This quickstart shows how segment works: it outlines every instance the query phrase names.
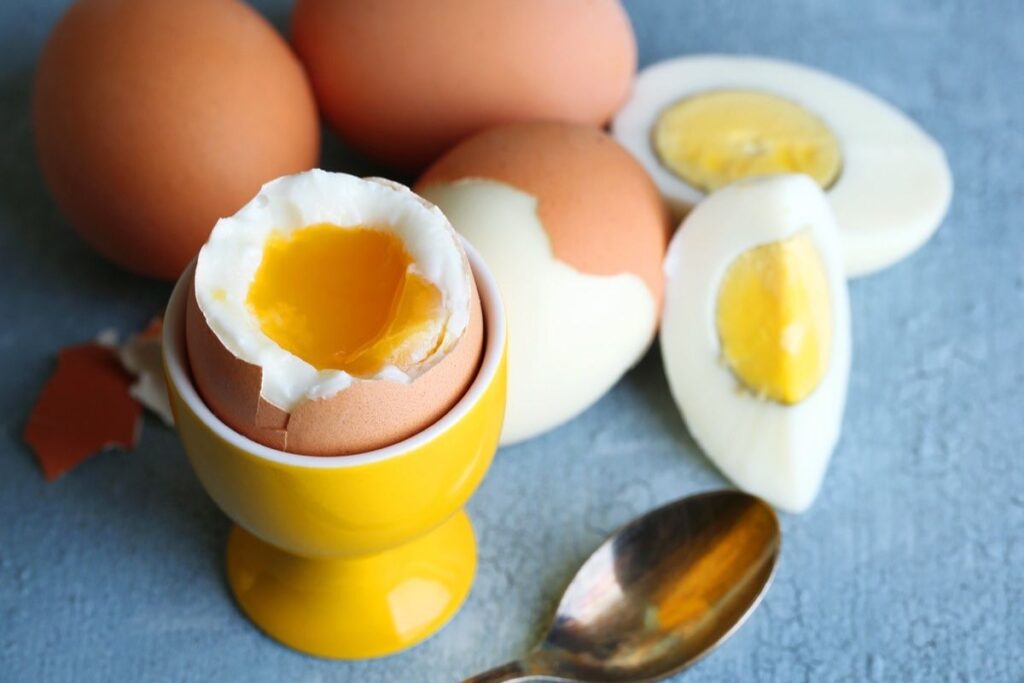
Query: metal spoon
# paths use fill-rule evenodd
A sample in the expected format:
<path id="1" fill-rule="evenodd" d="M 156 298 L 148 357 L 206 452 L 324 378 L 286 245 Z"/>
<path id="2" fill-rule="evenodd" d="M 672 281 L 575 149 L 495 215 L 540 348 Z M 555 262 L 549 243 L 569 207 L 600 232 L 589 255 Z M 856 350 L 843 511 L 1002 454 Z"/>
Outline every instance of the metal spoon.
<path id="1" fill-rule="evenodd" d="M 524 657 L 468 679 L 463 683 L 500 683 L 547 680 L 594 683 L 644 683 L 662 679 L 692 664 L 733 633 L 755 607 L 772 579 L 782 537 L 774 510 L 758 498 L 736 491 L 717 491 L 681 499 L 646 514 L 618 530 L 586 561 L 564 594 L 544 641 Z"/>

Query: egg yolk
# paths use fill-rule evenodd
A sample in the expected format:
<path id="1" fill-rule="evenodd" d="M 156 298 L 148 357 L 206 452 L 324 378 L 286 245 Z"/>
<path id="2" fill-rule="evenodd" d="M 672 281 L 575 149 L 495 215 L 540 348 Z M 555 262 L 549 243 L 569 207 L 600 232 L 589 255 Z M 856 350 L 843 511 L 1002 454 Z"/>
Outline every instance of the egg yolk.
<path id="1" fill-rule="evenodd" d="M 413 270 L 413 261 L 400 238 L 391 232 L 360 226 L 343 228 L 329 224 L 317 224 L 286 234 L 272 235 L 266 242 L 262 259 L 246 298 L 264 333 L 282 348 L 320 369 L 336 369 L 358 376 L 371 376 L 389 363 L 405 369 L 433 353 L 442 341 L 445 320 L 441 290 Z"/>
<path id="2" fill-rule="evenodd" d="M 717 298 L 717 328 L 725 361 L 743 385 L 756 394 L 787 405 L 798 403 L 810 394 L 821 381 L 827 369 L 831 347 L 832 323 L 828 280 L 818 252 L 810 235 L 803 232 L 791 238 L 758 246 L 743 253 L 730 264 L 724 276 Z"/>
<path id="3" fill-rule="evenodd" d="M 671 171 L 693 186 L 704 191 L 713 191 L 741 178 L 779 173 L 803 173 L 813 178 L 823 189 L 831 186 L 841 171 L 841 151 L 837 139 L 821 120 L 803 107 L 778 96 L 755 91 L 723 90 L 688 97 L 670 106 L 660 114 L 653 131 L 653 146 L 662 163 Z"/>

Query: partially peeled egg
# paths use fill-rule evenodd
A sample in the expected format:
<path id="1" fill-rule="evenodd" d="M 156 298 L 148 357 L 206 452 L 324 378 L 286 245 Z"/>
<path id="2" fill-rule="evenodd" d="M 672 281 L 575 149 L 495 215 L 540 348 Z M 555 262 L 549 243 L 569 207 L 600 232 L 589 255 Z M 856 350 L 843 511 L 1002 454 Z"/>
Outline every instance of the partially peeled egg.
<path id="1" fill-rule="evenodd" d="M 474 378 L 483 347 L 482 311 L 466 257 L 451 225 L 438 209 L 397 183 L 312 170 L 273 181 L 234 216 L 219 221 L 198 257 L 186 325 L 189 360 L 199 391 L 214 413 L 233 429 L 258 442 L 285 451 L 314 455 L 340 455 L 377 449 L 409 437 L 436 421 L 457 402 Z"/>
<path id="2" fill-rule="evenodd" d="M 721 471 L 739 486 L 786 510 L 803 511 L 813 502 L 840 434 L 848 382 L 851 340 L 849 305 L 837 222 L 822 189 L 807 175 L 788 174 L 740 181 L 713 193 L 690 213 L 670 243 L 665 263 L 666 289 L 660 344 L 671 391 L 694 439 Z"/>
<path id="3" fill-rule="evenodd" d="M 508 405 L 501 443 L 510 444 L 533 438 L 568 421 L 596 402 L 641 358 L 655 337 L 663 289 L 661 269 L 667 234 L 667 217 L 658 193 L 645 170 L 609 136 L 593 127 L 554 122 L 533 122 L 494 127 L 464 140 L 435 163 L 417 182 L 416 190 L 443 210 L 457 230 L 483 255 L 501 287 L 510 327 Z"/>

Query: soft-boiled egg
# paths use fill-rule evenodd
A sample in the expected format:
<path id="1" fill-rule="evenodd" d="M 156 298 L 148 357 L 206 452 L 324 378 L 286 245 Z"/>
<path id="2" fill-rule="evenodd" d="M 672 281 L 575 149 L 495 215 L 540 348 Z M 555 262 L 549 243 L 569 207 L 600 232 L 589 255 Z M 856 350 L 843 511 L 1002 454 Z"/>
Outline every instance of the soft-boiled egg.
<path id="1" fill-rule="evenodd" d="M 790 174 L 743 180 L 716 191 L 693 209 L 671 241 L 665 262 L 666 290 L 660 345 L 671 392 L 695 440 L 724 474 L 742 488 L 792 512 L 806 509 L 815 497 L 840 434 L 848 380 L 851 346 L 848 297 L 837 222 L 822 190 L 808 175 Z"/>
<path id="2" fill-rule="evenodd" d="M 609 136 L 593 127 L 563 123 L 521 123 L 490 129 L 457 145 L 428 170 L 416 185 L 416 190 L 443 210 L 455 227 L 484 257 L 500 285 L 509 321 L 509 388 L 503 443 L 519 442 L 558 426 L 592 405 L 643 355 L 655 335 L 663 288 L 661 269 L 667 235 L 667 216 L 657 191 L 644 169 Z"/>
<path id="3" fill-rule="evenodd" d="M 235 215 L 219 221 L 198 256 L 186 328 L 190 363 L 198 389 L 215 414 L 236 431 L 266 445 L 301 454 L 332 455 L 366 451 L 394 443 L 429 426 L 457 402 L 474 377 L 482 349 L 483 332 L 480 304 L 460 240 L 441 211 L 402 186 L 388 181 L 315 170 L 271 181 Z"/>
<path id="4" fill-rule="evenodd" d="M 639 73 L 631 98 L 613 121 L 614 136 L 650 170 L 664 196 L 678 215 L 683 215 L 708 194 L 740 178 L 778 173 L 804 173 L 825 191 L 838 220 L 845 267 L 849 276 L 863 275 L 889 266 L 917 250 L 937 230 L 948 208 L 952 192 L 952 177 L 941 147 L 908 117 L 865 90 L 818 70 L 778 60 L 752 57 L 710 55 L 675 58 L 649 67 Z"/>

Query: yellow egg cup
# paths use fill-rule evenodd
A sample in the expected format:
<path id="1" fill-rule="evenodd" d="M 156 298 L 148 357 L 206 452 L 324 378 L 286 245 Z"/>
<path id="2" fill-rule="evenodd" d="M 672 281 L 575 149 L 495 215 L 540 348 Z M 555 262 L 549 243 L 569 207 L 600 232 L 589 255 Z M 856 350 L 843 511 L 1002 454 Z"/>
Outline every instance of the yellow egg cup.
<path id="1" fill-rule="evenodd" d="M 329 457 L 295 455 L 265 447 L 236 433 L 219 420 L 201 400 L 190 377 L 184 338 L 185 303 L 195 263 L 184 273 L 172 294 L 164 320 L 164 363 L 177 428 L 196 475 L 219 507 L 236 523 L 227 542 L 227 576 L 232 591 L 243 612 L 268 635 L 297 650 L 322 657 L 348 659 L 385 656 L 414 645 L 438 631 L 458 610 L 471 588 L 477 563 L 474 534 L 463 506 L 482 480 L 496 450 L 504 414 L 506 391 L 506 321 L 496 283 L 473 248 L 466 247 L 483 306 L 486 336 L 482 362 L 476 379 L 460 402 L 436 424 L 396 445 L 363 454 Z"/>

